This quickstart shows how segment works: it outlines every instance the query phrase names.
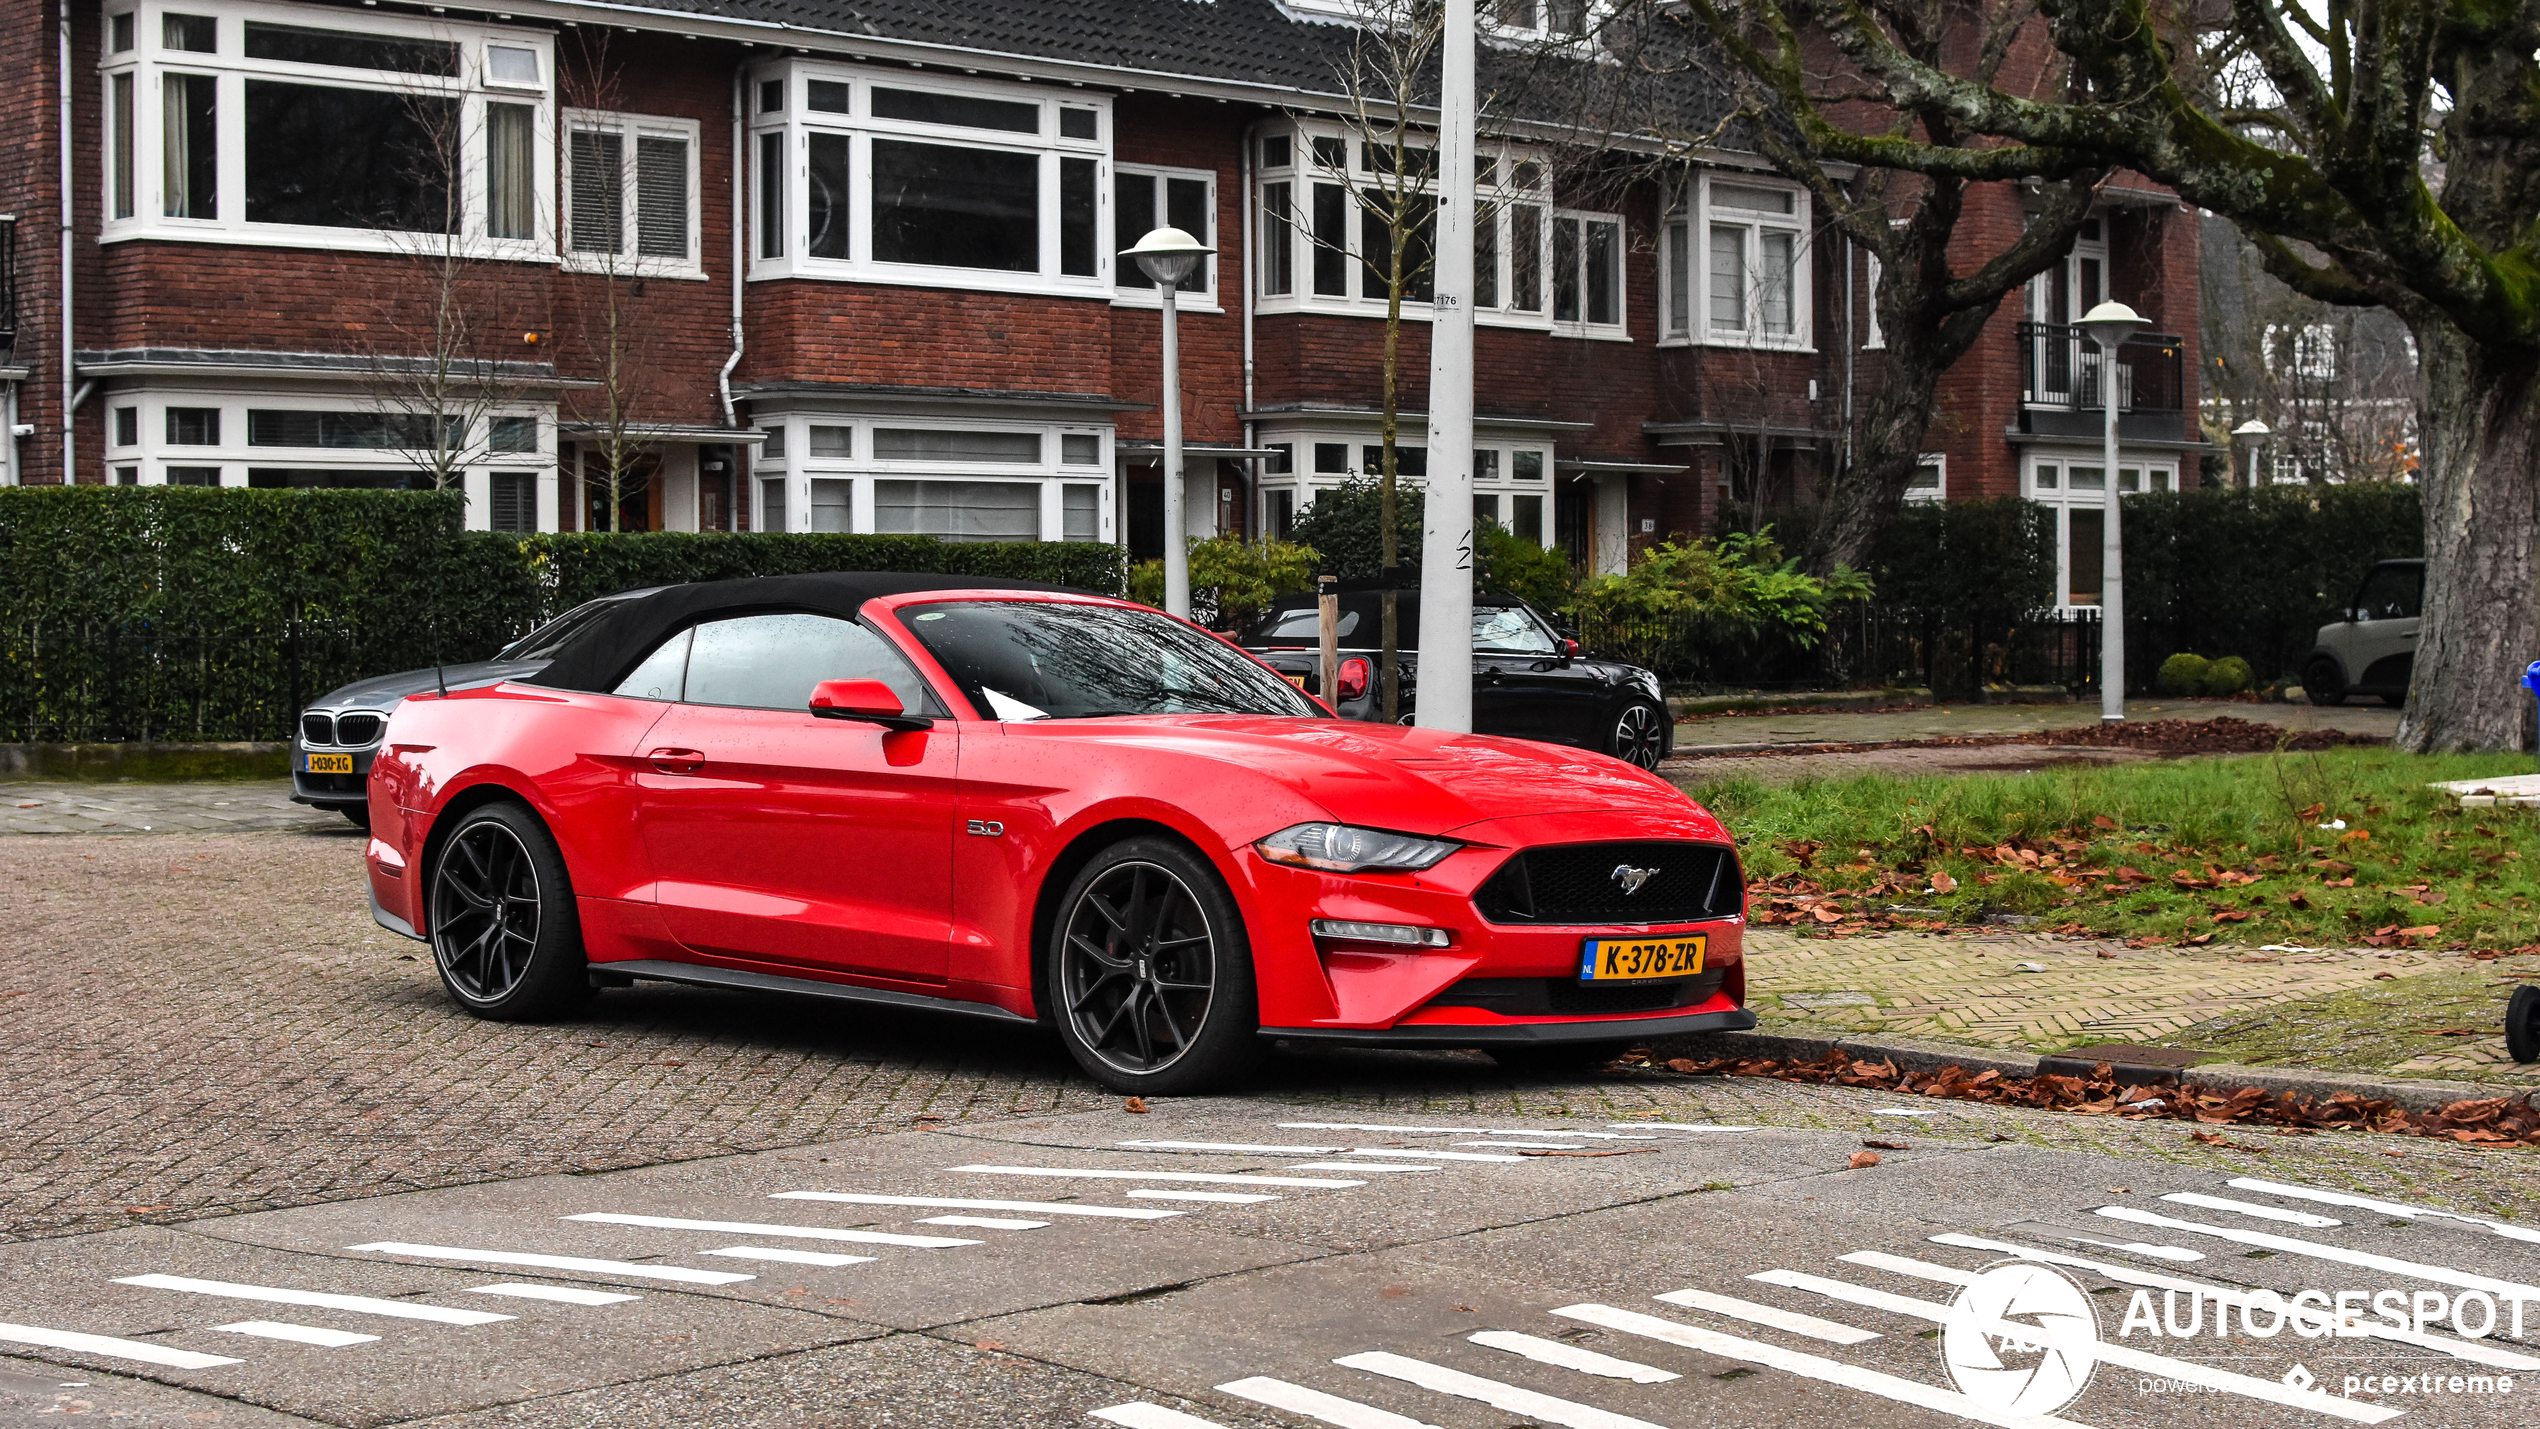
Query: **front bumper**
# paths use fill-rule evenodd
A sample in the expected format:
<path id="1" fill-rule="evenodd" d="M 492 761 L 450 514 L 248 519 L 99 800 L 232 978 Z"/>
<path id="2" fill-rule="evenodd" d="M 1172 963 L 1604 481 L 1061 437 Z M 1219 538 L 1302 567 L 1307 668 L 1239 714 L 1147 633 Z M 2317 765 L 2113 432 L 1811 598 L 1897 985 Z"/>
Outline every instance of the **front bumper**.
<path id="1" fill-rule="evenodd" d="M 1752 1011 L 1740 1007 L 1689 1013 L 1600 1020 L 1400 1025 L 1386 1029 L 1260 1028 L 1261 1037 L 1372 1048 L 1453 1048 L 1540 1045 L 1648 1039 L 1700 1032 L 1752 1030 L 1758 1023 Z"/>
<path id="2" fill-rule="evenodd" d="M 367 776 L 380 746 L 351 750 L 323 748 L 312 751 L 296 736 L 291 745 L 292 801 L 321 808 L 336 809 L 367 804 Z M 311 752 L 326 754 L 352 753 L 354 769 L 352 774 L 313 774 L 307 770 Z"/>

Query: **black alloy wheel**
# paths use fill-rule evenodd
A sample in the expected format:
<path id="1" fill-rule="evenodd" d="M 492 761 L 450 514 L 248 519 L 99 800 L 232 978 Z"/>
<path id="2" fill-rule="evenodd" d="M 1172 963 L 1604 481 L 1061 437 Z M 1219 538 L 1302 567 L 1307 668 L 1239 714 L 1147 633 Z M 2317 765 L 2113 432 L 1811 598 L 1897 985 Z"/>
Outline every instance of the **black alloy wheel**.
<path id="1" fill-rule="evenodd" d="M 1618 716 L 1609 738 L 1609 753 L 1646 770 L 1655 770 L 1663 757 L 1665 750 L 1667 716 L 1662 707 L 1641 699 L 1625 706 Z"/>
<path id="2" fill-rule="evenodd" d="M 1256 1008 L 1249 947 L 1233 900 L 1207 863 L 1176 842 L 1145 837 L 1107 849 L 1078 874 L 1062 901 L 1049 982 L 1053 1013 L 1070 1052 L 1094 1080 L 1123 1093 L 1184 1093 L 1218 1085 L 1244 1068 L 1255 1054 Z"/>
<path id="3" fill-rule="evenodd" d="M 2303 673 L 2303 687 L 2306 698 L 2315 706 L 2343 706 L 2348 693 L 2337 663 L 2328 658 L 2323 657 L 2312 662 Z"/>
<path id="4" fill-rule="evenodd" d="M 430 935 L 437 968 L 453 999 L 472 1014 L 498 1020 L 522 1020 L 554 1014 L 581 1000 L 589 991 L 572 891 L 555 843 L 535 817 L 518 805 L 498 802 L 470 811 L 439 849 L 430 889 Z"/>

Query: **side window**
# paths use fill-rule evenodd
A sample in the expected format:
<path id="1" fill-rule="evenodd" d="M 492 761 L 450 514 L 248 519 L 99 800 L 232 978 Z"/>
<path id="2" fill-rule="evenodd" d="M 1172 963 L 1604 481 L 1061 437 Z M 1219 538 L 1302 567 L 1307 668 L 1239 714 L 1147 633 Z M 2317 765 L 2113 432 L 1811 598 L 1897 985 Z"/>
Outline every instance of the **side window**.
<path id="1" fill-rule="evenodd" d="M 683 630 L 666 641 L 649 656 L 611 692 L 616 695 L 650 700 L 673 701 L 679 700 L 692 642 L 693 630 Z"/>
<path id="2" fill-rule="evenodd" d="M 686 665 L 684 703 L 806 711 L 812 691 L 821 681 L 870 678 L 887 684 L 911 713 L 937 713 L 934 700 L 906 661 L 879 636 L 859 624 L 827 616 L 787 612 L 739 617 L 697 625 Z"/>
<path id="3" fill-rule="evenodd" d="M 2357 600 L 2363 620 L 2416 619 L 2421 613 L 2422 570 L 2417 568 L 2395 567 L 2378 570 L 2368 578 Z"/>

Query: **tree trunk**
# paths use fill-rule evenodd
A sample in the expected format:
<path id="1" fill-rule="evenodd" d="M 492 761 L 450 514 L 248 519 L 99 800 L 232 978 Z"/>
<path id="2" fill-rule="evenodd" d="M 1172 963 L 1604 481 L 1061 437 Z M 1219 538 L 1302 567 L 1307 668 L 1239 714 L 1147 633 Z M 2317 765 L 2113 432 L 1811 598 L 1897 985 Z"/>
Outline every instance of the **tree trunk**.
<path id="1" fill-rule="evenodd" d="M 2396 744 L 2412 752 L 2493 751 L 2523 748 L 2533 699 L 2519 686 L 2524 667 L 2535 655 L 2535 522 L 2540 522 L 2540 446 L 2532 426 L 2540 411 L 2540 363 L 2527 355 L 2481 349 L 2446 321 L 2428 319 L 2415 324 L 2424 385 L 2419 401 L 2420 487 L 2424 504 L 2426 579 L 2420 643 Z"/>
<path id="2" fill-rule="evenodd" d="M 1879 385 L 1863 413 L 1849 470 L 1842 472 L 1825 493 L 1803 565 L 1814 575 L 1825 576 L 1837 565 L 1866 568 L 1878 538 L 1900 508 L 1907 485 L 1919 465 L 1928 428 L 1934 417 L 1936 384 L 1944 364 L 1918 344 L 1891 338 Z"/>

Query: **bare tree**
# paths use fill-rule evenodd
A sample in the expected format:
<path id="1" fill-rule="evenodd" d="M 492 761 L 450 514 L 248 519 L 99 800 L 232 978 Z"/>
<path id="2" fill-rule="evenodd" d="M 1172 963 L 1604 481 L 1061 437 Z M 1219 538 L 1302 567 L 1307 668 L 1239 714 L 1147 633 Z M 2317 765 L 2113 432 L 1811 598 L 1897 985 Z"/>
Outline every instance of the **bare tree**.
<path id="1" fill-rule="evenodd" d="M 2201 267 L 2206 438 L 2233 463 L 2226 479 L 2233 485 L 2249 480 L 2245 454 L 2234 451 L 2233 428 L 2254 418 L 2271 429 L 2264 443 L 2276 478 L 2314 483 L 2412 480 L 2417 466 L 2415 419 L 2418 379 L 2412 342 L 2396 316 L 2382 309 L 2331 306 L 2269 276 L 2259 251 L 2224 220 L 2208 220 Z"/>
<path id="2" fill-rule="evenodd" d="M 575 474 L 606 501 L 608 532 L 621 531 L 624 504 L 644 496 L 655 476 L 657 443 L 640 417 L 650 395 L 649 325 L 641 320 L 647 282 L 643 213 L 628 202 L 640 188 L 645 139 L 619 128 L 568 126 L 565 147 L 571 172 L 567 249 L 588 276 L 572 288 L 594 385 L 569 397 L 586 455 L 586 469 Z M 610 61 L 608 30 L 592 26 L 576 32 L 579 49 L 561 84 L 569 108 L 614 115 L 623 107 L 622 71 Z"/>

